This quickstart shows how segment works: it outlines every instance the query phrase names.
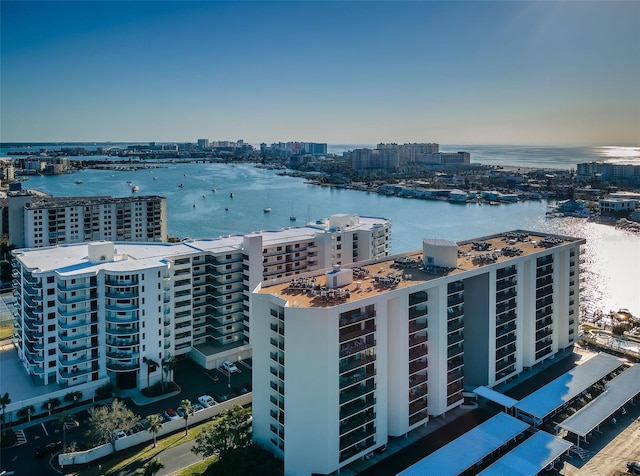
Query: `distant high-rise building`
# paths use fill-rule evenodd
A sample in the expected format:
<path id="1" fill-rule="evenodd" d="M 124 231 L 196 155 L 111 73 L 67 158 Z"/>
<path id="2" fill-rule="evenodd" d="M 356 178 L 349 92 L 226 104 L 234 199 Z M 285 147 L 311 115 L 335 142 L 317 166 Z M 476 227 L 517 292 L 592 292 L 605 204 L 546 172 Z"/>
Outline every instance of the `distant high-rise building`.
<path id="1" fill-rule="evenodd" d="M 31 191 L 20 190 L 7 192 L 9 243 L 19 248 L 33 248 L 100 240 L 151 242 L 167 242 L 167 223 L 166 198 L 157 196 L 134 196 L 121 198 L 105 197 L 53 197 L 43 196 Z"/>
<path id="2" fill-rule="evenodd" d="M 197 142 L 198 147 L 201 148 L 208 148 L 209 146 L 209 139 L 198 139 Z"/>

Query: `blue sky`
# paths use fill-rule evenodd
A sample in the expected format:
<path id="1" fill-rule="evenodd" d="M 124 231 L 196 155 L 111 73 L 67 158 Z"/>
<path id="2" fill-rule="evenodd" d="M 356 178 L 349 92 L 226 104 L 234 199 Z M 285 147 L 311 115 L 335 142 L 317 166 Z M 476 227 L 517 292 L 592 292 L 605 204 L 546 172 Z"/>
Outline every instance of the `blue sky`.
<path id="1" fill-rule="evenodd" d="M 242 2 L 1 1 L 0 141 L 192 141 L 203 138 L 252 142 L 290 140 L 322 141 L 336 144 L 420 141 L 457 144 L 640 145 L 640 2 Z"/>

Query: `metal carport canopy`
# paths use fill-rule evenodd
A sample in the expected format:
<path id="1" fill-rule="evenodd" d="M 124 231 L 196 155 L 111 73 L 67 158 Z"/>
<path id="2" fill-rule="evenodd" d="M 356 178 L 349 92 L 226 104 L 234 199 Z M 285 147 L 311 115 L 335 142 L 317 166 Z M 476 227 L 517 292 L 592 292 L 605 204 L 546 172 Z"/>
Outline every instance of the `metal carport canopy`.
<path id="1" fill-rule="evenodd" d="M 515 406 L 517 410 L 541 420 L 558 408 L 575 398 L 579 394 L 623 364 L 619 358 L 605 353 L 599 353 L 541 388 L 518 402 Z"/>
<path id="2" fill-rule="evenodd" d="M 497 403 L 507 408 L 511 408 L 518 403 L 518 400 L 514 399 L 494 390 L 489 388 L 485 386 L 480 386 L 473 390 L 473 392 L 482 397 Z"/>
<path id="3" fill-rule="evenodd" d="M 600 395 L 586 406 L 570 417 L 563 422 L 558 424 L 558 426 L 582 437 L 584 437 L 595 428 L 612 415 L 640 392 L 640 365 L 636 364 L 629 368 L 613 379 L 606 385 L 605 392 Z"/>
<path id="4" fill-rule="evenodd" d="M 573 444 L 543 431 L 539 431 L 478 474 L 478 476 L 535 476 L 555 460 L 567 451 Z"/>
<path id="5" fill-rule="evenodd" d="M 431 474 L 440 476 L 457 475 L 465 471 L 481 461 L 486 456 L 503 446 L 526 430 L 529 425 L 504 413 L 500 413 L 474 428 L 398 474 L 404 476 L 422 476 L 426 474 Z"/>

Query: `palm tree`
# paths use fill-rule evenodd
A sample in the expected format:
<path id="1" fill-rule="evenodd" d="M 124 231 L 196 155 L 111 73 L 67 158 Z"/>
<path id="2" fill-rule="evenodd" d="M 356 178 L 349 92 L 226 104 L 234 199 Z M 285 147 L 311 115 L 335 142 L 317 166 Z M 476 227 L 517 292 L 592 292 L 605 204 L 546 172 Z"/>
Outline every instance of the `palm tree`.
<path id="1" fill-rule="evenodd" d="M 185 421 L 185 435 L 188 435 L 188 419 L 190 415 L 194 413 L 195 409 L 195 408 L 191 401 L 187 399 L 182 399 L 179 407 L 183 412 L 183 417 Z"/>
<path id="2" fill-rule="evenodd" d="M 1 425 L 0 426 L 2 430 L 4 428 L 5 416 L 5 412 L 6 406 L 10 404 L 12 402 L 7 391 L 1 398 L 0 396 L 0 404 L 2 411 Z"/>
<path id="3" fill-rule="evenodd" d="M 157 370 L 155 369 L 159 366 L 158 365 L 154 360 L 144 357 L 143 358 L 143 362 L 146 363 L 147 367 L 147 388 L 149 387 L 150 375 L 151 372 Z"/>
<path id="4" fill-rule="evenodd" d="M 59 424 L 60 422 L 62 426 L 63 436 L 63 453 L 66 453 L 66 429 L 67 411 L 65 410 L 59 414 L 58 418 Z"/>
<path id="5" fill-rule="evenodd" d="M 147 417 L 147 421 L 148 421 L 150 426 L 148 430 L 153 434 L 153 438 L 154 448 L 156 447 L 156 436 L 163 424 L 163 418 L 156 414 L 152 414 Z"/>

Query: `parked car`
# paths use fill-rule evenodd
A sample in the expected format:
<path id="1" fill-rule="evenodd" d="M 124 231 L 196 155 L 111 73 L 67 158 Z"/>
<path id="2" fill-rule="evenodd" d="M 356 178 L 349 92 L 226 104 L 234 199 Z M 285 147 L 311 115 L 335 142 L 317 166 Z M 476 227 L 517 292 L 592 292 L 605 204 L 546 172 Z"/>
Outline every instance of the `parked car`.
<path id="1" fill-rule="evenodd" d="M 57 442 L 52 442 L 42 445 L 36 449 L 35 453 L 36 457 L 43 457 L 54 451 L 58 449 L 62 446 L 62 441 L 55 441 Z"/>
<path id="2" fill-rule="evenodd" d="M 194 406 L 194 413 L 203 410 L 204 408 L 201 404 L 197 403 Z"/>
<path id="3" fill-rule="evenodd" d="M 118 440 L 127 436 L 127 435 L 124 431 L 120 429 L 115 429 L 114 432 L 115 439 Z"/>
<path id="4" fill-rule="evenodd" d="M 222 368 L 228 372 L 231 373 L 236 372 L 240 371 L 239 370 L 235 364 L 228 360 L 225 360 L 222 364 Z"/>
<path id="5" fill-rule="evenodd" d="M 630 461 L 628 462 L 627 463 L 627 471 L 632 474 L 639 475 L 640 475 L 640 461 Z"/>
<path id="6" fill-rule="evenodd" d="M 165 416 L 168 420 L 176 420 L 180 418 L 180 416 L 174 409 L 170 408 L 166 410 L 164 414 Z"/>
<path id="7" fill-rule="evenodd" d="M 205 408 L 213 406 L 217 403 L 216 402 L 210 395 L 203 395 L 199 397 L 198 398 L 198 402 Z"/>

